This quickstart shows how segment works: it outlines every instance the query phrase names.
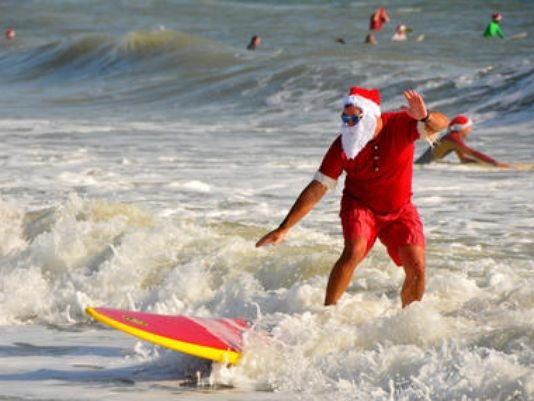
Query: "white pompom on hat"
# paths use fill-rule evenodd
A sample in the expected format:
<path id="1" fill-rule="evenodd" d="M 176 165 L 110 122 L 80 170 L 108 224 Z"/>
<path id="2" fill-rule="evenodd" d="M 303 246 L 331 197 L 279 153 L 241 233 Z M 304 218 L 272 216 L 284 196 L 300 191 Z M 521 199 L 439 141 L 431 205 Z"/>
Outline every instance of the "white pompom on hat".
<path id="1" fill-rule="evenodd" d="M 349 92 L 343 99 L 343 106 L 353 105 L 361 109 L 364 115 L 368 113 L 376 118 L 381 115 L 381 111 L 380 107 L 381 99 L 379 91 L 375 88 L 370 90 L 354 86 L 352 86 L 349 91 Z"/>

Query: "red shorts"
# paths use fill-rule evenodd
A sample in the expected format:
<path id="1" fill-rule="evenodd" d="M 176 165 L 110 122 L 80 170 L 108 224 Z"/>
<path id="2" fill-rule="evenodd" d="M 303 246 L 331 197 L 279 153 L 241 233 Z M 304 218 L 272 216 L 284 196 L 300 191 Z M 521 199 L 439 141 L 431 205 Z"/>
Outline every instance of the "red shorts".
<path id="1" fill-rule="evenodd" d="M 397 211 L 392 213 L 382 214 L 376 213 L 371 210 L 359 202 L 349 198 L 343 197 L 340 215 L 345 240 L 353 240 L 359 237 L 364 237 L 367 241 L 367 247 L 366 254 L 369 252 L 377 238 L 385 245 L 390 256 L 397 266 L 402 266 L 398 252 L 398 248 L 403 245 L 416 245 L 425 246 L 425 240 L 423 232 L 423 225 L 416 208 L 411 202 L 407 204 Z"/>

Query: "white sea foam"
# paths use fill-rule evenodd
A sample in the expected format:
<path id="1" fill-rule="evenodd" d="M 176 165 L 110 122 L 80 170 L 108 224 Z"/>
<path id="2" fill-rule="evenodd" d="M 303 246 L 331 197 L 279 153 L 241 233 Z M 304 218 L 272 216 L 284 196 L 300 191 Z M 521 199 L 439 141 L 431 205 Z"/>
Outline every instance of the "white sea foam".
<path id="1" fill-rule="evenodd" d="M 522 401 L 534 399 L 534 219 L 532 100 L 533 88 L 531 50 L 526 40 L 488 41 L 480 36 L 482 1 L 468 2 L 458 17 L 441 24 L 447 3 L 429 2 L 389 9 L 392 20 L 401 15 L 417 35 L 426 34 L 425 42 L 390 43 L 387 33 L 371 48 L 362 43 L 371 10 L 368 3 L 335 4 L 305 1 L 289 5 L 278 2 L 160 2 L 156 5 L 140 2 L 56 2 L 32 2 L 32 24 L 26 24 L 15 41 L 0 43 L 0 80 L 4 90 L 0 99 L 0 339 L 0 399 L 182 399 L 382 401 Z M 399 293 L 404 277 L 379 241 L 358 269 L 337 307 L 323 307 L 327 277 L 343 245 L 338 213 L 343 179 L 279 246 L 256 249 L 256 240 L 279 224 L 304 186 L 310 181 L 339 126 L 339 101 L 351 84 L 381 89 L 383 110 L 397 109 L 405 102 L 403 90 L 419 89 L 432 110 L 469 115 L 475 123 L 467 144 L 514 167 L 506 169 L 458 164 L 453 153 L 444 162 L 415 167 L 413 189 L 427 237 L 427 283 L 423 302 L 401 310 Z M 87 305 L 118 307 L 167 314 L 242 317 L 253 321 L 259 334 L 247 333 L 245 352 L 237 367 L 217 365 L 138 341 L 123 333 L 105 329 L 83 313 Z M 523 1 L 520 8 L 504 4 L 505 31 L 531 26 L 533 4 Z M 253 53 L 244 49 L 252 20 L 265 43 Z M 26 21 L 29 7 L 22 5 L 8 9 L 12 21 Z M 345 34 L 346 45 L 333 41 Z M 339 29 L 352 26 L 350 36 Z M 427 146 L 417 144 L 417 156 Z"/>
<path id="2" fill-rule="evenodd" d="M 96 363 L 119 380 L 138 376 L 139 368 L 156 381 L 171 377 L 187 380 L 202 371 L 200 384 L 234 386 L 242 391 L 267 390 L 291 399 L 399 399 L 490 399 L 490 395 L 532 397 L 533 329 L 532 264 L 524 253 L 533 243 L 528 234 L 529 208 L 523 202 L 534 192 L 528 176 L 444 166 L 416 169 L 414 188 L 428 235 L 428 283 L 423 304 L 400 310 L 399 293 L 404 273 L 390 262 L 384 248 L 378 243 L 356 272 L 353 282 L 336 309 L 322 307 L 327 275 L 342 247 L 338 213 L 339 188 L 328 196 L 277 248 L 255 249 L 253 244 L 262 234 L 280 222 L 297 193 L 307 183 L 318 165 L 309 158 L 287 157 L 278 161 L 255 152 L 227 163 L 228 150 L 212 153 L 212 166 L 197 170 L 198 157 L 177 158 L 172 151 L 155 157 L 148 172 L 146 161 L 152 159 L 151 150 L 132 150 L 125 165 L 119 151 L 98 152 L 98 142 L 75 143 L 75 153 L 57 148 L 45 156 L 39 149 L 10 150 L 23 156 L 23 163 L 9 167 L 22 175 L 7 187 L 16 192 L 4 195 L 0 210 L 3 217 L 0 323 L 4 329 L 29 323 L 39 334 L 46 325 L 69 327 L 90 322 L 83 312 L 86 305 L 103 305 L 170 314 L 206 316 L 238 316 L 256 320 L 258 304 L 262 315 L 256 327 L 271 334 L 267 337 L 249 338 L 241 364 L 231 368 L 215 365 L 212 371 L 198 360 L 145 345 L 127 346 L 128 357 L 112 356 L 95 362 L 91 356 L 79 357 L 82 366 Z M 54 373 L 31 372 L 31 367 L 14 364 L 32 380 L 42 377 L 101 379 L 87 368 L 69 367 L 68 363 Z M 35 157 L 55 157 L 57 168 L 40 162 L 41 174 L 34 175 Z M 105 331 L 98 336 L 133 345 L 125 334 Z M 19 387 L 3 372 L 0 381 L 17 394 Z M 126 122 L 133 136 L 151 127 Z M 31 197 L 19 197 L 16 188 L 26 185 L 27 180 Z M 186 140 L 181 146 L 202 154 L 196 143 Z M 509 210 L 501 206 L 506 202 L 524 206 Z M 218 132 L 198 131 L 198 136 L 222 135 Z M 162 134 L 162 141 L 171 146 L 174 138 Z M 33 358 L 35 366 L 49 361 Z M 461 171 L 468 175 L 463 181 L 457 177 Z M 254 169 L 261 164 L 261 175 Z"/>

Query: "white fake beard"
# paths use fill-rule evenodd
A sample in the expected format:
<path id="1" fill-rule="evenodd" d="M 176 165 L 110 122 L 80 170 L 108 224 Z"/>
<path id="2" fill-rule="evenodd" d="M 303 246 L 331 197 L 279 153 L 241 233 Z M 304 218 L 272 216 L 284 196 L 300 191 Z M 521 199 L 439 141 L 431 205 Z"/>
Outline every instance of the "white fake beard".
<path id="1" fill-rule="evenodd" d="M 349 126 L 343 123 L 340 129 L 343 150 L 345 153 L 348 159 L 354 159 L 369 141 L 373 138 L 376 128 L 376 118 L 366 114 L 355 126 Z"/>

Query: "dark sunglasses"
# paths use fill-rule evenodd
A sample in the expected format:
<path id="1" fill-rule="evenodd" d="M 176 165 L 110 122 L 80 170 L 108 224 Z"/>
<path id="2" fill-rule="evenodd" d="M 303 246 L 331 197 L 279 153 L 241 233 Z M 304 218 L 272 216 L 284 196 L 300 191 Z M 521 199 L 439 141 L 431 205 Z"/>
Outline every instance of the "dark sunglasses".
<path id="1" fill-rule="evenodd" d="M 353 122 L 351 123 L 356 124 L 362 119 L 363 115 L 355 115 L 357 114 L 348 115 L 344 113 L 342 113 L 341 116 L 343 123 L 348 124 L 349 122 Z"/>

